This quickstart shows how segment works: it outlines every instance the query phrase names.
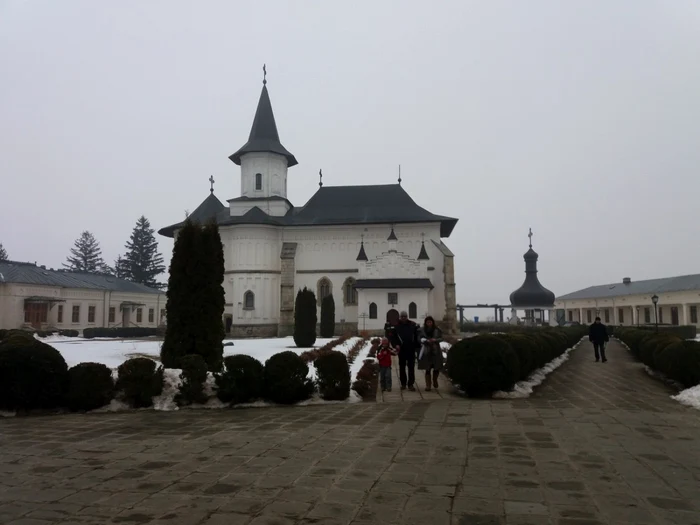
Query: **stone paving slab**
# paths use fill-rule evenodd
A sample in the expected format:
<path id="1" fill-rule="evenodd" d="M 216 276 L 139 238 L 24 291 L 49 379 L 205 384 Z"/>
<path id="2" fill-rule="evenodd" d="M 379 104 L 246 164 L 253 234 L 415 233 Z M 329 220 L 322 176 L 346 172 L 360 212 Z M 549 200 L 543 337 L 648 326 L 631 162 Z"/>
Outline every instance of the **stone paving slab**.
<path id="1" fill-rule="evenodd" d="M 621 346 L 611 343 L 608 363 L 594 363 L 590 347 L 586 343 L 527 400 L 472 400 L 457 398 L 399 403 L 370 403 L 284 408 L 119 413 L 0 419 L 0 524 L 158 524 L 180 525 L 337 524 L 496 525 L 700 524 L 700 413 L 672 401 L 667 387 L 649 377 Z"/>

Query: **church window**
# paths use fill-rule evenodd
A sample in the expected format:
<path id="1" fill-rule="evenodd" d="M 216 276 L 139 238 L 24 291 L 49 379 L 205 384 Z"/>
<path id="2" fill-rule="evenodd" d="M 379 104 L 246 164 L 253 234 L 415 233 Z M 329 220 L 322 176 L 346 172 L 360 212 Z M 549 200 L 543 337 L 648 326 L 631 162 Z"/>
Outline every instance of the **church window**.
<path id="1" fill-rule="evenodd" d="M 392 305 L 393 306 L 397 304 L 398 304 L 398 293 L 394 292 L 390 292 L 389 294 L 388 292 L 388 304 Z"/>
<path id="2" fill-rule="evenodd" d="M 351 277 L 346 279 L 344 286 L 344 297 L 346 305 L 357 305 L 358 301 L 357 291 L 355 287 L 355 280 Z"/>
<path id="3" fill-rule="evenodd" d="M 255 178 L 255 190 L 258 191 L 262 190 L 262 174 L 260 173 L 256 173 Z"/>
<path id="4" fill-rule="evenodd" d="M 255 308 L 255 297 L 253 292 L 251 291 L 246 291 L 244 295 L 244 309 L 251 310 Z"/>
<path id="5" fill-rule="evenodd" d="M 378 311 L 376 303 L 370 303 L 369 308 L 369 318 L 372 319 L 377 319 L 378 317 Z"/>
<path id="6" fill-rule="evenodd" d="M 325 297 L 332 294 L 332 287 L 331 283 L 329 279 L 324 277 L 318 281 L 317 288 L 317 301 L 319 306 Z"/>
<path id="7" fill-rule="evenodd" d="M 412 302 L 409 305 L 408 310 L 408 314 L 410 319 L 415 319 L 418 317 L 417 312 L 417 307 L 416 303 Z"/>

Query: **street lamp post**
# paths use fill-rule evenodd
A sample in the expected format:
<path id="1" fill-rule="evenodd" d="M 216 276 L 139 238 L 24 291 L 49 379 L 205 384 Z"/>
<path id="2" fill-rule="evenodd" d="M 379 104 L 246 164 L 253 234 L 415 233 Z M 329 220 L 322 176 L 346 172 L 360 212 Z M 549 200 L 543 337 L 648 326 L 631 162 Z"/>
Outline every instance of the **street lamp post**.
<path id="1" fill-rule="evenodd" d="M 658 302 L 659 298 L 655 293 L 651 298 L 652 302 L 654 306 L 655 320 L 655 329 L 657 333 L 658 331 Z"/>

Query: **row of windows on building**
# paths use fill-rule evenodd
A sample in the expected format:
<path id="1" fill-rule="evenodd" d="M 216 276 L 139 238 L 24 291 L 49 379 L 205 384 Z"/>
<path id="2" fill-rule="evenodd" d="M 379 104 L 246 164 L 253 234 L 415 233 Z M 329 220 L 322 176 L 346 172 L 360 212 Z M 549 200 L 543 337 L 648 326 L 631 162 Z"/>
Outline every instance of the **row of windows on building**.
<path id="1" fill-rule="evenodd" d="M 696 304 L 689 307 L 690 318 L 689 322 L 692 324 L 698 324 L 698 310 Z M 679 316 L 678 307 L 673 306 L 670 308 L 671 314 L 671 325 L 679 325 Z M 644 320 L 644 324 L 651 324 L 653 321 L 652 311 L 651 307 L 644 307 L 643 312 Z M 611 309 L 606 309 L 603 309 L 603 323 L 610 323 L 611 315 Z M 621 308 L 618 311 L 618 315 L 617 324 L 625 324 L 625 310 Z M 664 321 L 663 312 L 663 308 L 658 308 L 658 323 L 662 325 Z M 593 311 L 588 309 L 586 315 L 588 324 L 593 322 Z M 569 321 L 573 321 L 573 311 L 569 310 L 568 315 Z"/>
<path id="2" fill-rule="evenodd" d="M 25 322 L 39 322 L 44 323 L 48 322 L 48 305 L 39 303 L 29 304 L 25 307 Z M 71 323 L 80 323 L 81 313 L 81 305 L 72 305 L 71 314 Z M 96 323 L 96 306 L 90 305 L 88 308 L 88 323 Z M 57 310 L 57 323 L 64 323 L 64 305 L 58 305 Z M 108 323 L 116 323 L 116 307 L 109 307 L 108 316 Z M 136 323 L 143 323 L 144 312 L 144 308 L 136 308 Z M 155 323 L 155 308 L 148 308 L 148 323 Z M 160 314 L 163 319 L 165 315 L 165 310 L 161 309 Z"/>

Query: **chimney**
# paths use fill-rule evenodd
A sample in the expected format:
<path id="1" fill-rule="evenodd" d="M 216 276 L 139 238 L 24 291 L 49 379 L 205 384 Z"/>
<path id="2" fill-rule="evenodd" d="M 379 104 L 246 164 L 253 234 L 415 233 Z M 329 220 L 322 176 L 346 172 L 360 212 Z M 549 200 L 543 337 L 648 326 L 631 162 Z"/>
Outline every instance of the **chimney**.
<path id="1" fill-rule="evenodd" d="M 631 279 L 630 277 L 627 277 L 623 278 L 623 284 L 631 284 Z"/>

